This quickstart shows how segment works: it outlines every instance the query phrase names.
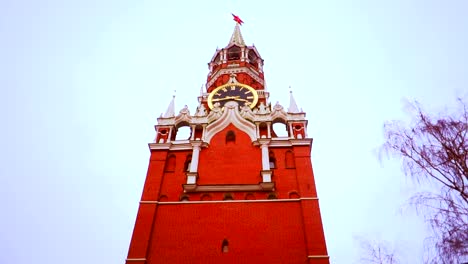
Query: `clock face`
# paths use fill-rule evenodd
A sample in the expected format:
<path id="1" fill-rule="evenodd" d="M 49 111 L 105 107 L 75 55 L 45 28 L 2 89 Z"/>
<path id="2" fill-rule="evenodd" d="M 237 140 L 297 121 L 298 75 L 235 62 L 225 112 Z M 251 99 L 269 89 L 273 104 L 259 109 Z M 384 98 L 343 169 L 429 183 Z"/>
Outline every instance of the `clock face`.
<path id="1" fill-rule="evenodd" d="M 255 107 L 255 106 L 258 101 L 258 95 L 255 89 L 247 85 L 238 83 L 230 83 L 218 87 L 211 92 L 208 98 L 208 106 L 212 109 L 215 103 L 219 103 L 222 108 L 225 103 L 232 100 L 237 102 L 241 106 L 247 105 L 251 108 Z"/>

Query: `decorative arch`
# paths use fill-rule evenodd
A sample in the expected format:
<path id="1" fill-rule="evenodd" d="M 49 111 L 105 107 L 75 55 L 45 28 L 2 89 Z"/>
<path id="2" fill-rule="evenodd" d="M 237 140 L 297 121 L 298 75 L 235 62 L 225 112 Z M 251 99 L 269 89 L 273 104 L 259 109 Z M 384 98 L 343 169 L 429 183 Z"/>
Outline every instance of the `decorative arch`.
<path id="1" fill-rule="evenodd" d="M 234 200 L 234 197 L 232 193 L 225 193 L 223 196 L 223 200 Z"/>
<path id="2" fill-rule="evenodd" d="M 259 124 L 259 134 L 260 138 L 267 138 L 269 137 L 268 132 L 268 124 L 265 122 L 263 122 Z"/>
<path id="3" fill-rule="evenodd" d="M 271 126 L 272 126 L 272 136 L 273 138 L 278 137 L 285 137 L 289 136 L 288 123 L 287 125 L 286 119 L 281 118 L 277 118 L 275 119 L 274 119 Z"/>
<path id="4" fill-rule="evenodd" d="M 213 137 L 215 135 L 222 130 L 232 123 L 236 127 L 248 135 L 252 141 L 256 141 L 256 126 L 252 123 L 248 121 L 241 116 L 238 111 L 238 103 L 231 101 L 224 104 L 224 110 L 221 116 L 215 121 L 207 126 L 206 131 L 206 135 L 205 140 L 209 143 Z"/>
<path id="5" fill-rule="evenodd" d="M 201 201 L 208 201 L 212 200 L 212 196 L 210 194 L 206 193 L 204 194 L 202 194 L 200 198 Z"/>
<path id="6" fill-rule="evenodd" d="M 186 140 L 190 139 L 192 132 L 192 130 L 189 123 L 186 121 L 182 121 L 178 123 L 176 123 L 175 127 L 175 131 L 173 140 Z"/>
<path id="7" fill-rule="evenodd" d="M 272 192 L 267 195 L 267 199 L 277 199 L 277 194 L 274 192 Z"/>
<path id="8" fill-rule="evenodd" d="M 203 137 L 203 126 L 199 125 L 196 125 L 195 128 L 194 135 L 193 139 L 196 140 L 201 140 Z"/>
<path id="9" fill-rule="evenodd" d="M 185 194 L 184 194 L 180 196 L 180 201 L 189 201 L 189 195 Z"/>
<path id="10" fill-rule="evenodd" d="M 255 195 L 252 193 L 247 193 L 245 196 L 245 200 L 256 200 Z"/>
<path id="11" fill-rule="evenodd" d="M 162 202 L 168 201 L 168 199 L 167 195 L 162 195 L 159 197 L 159 201 Z"/>
<path id="12" fill-rule="evenodd" d="M 300 198 L 300 196 L 298 192 L 296 191 L 292 191 L 290 192 L 289 193 L 289 198 L 292 199 L 296 199 Z"/>

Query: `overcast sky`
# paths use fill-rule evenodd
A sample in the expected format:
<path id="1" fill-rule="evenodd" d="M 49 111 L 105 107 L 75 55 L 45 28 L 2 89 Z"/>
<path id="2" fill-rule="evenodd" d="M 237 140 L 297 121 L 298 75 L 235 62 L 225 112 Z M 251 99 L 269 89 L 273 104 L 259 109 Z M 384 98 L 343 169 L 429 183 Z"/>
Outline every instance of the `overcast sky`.
<path id="1" fill-rule="evenodd" d="M 0 4 L 0 118 L 2 125 L 0 132 L 0 202 L 2 214 L 0 221 L 0 263 L 18 264 L 43 263 L 124 263 L 128 248 L 147 168 L 149 155 L 147 143 L 153 141 L 156 118 L 166 109 L 175 89 L 177 111 L 187 104 L 193 113 L 197 104 L 196 98 L 208 72 L 207 65 L 217 47 L 225 47 L 235 26 L 230 13 L 237 13 L 245 22 L 241 30 L 247 45 L 254 43 L 265 61 L 265 77 L 272 101 L 288 105 L 288 86 L 292 86 L 298 105 L 306 111 L 309 120 L 308 133 L 314 140 L 312 156 L 327 244 L 332 263 L 359 263 L 360 248 L 356 237 L 387 241 L 396 248 L 405 263 L 420 263 L 422 259 L 423 241 L 427 234 L 423 221 L 403 204 L 417 188 L 401 172 L 398 160 L 379 162 L 376 151 L 383 140 L 382 125 L 387 120 L 406 119 L 403 101 L 417 99 L 431 112 L 437 113 L 454 104 L 456 97 L 466 95 L 468 80 L 468 2 L 428 0 L 356 1 L 183 1 L 51 0 L 47 1 L 3 0 Z"/>

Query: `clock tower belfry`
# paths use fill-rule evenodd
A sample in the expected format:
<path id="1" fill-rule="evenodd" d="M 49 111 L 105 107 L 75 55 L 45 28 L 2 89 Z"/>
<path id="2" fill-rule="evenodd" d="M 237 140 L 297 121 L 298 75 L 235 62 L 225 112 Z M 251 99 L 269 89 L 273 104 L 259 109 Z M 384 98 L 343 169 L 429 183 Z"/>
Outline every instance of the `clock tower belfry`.
<path id="1" fill-rule="evenodd" d="M 227 47 L 217 50 L 208 65 L 209 71 L 205 88 L 198 98 L 198 106 L 192 116 L 187 106 L 176 113 L 173 98 L 166 111 L 157 120 L 155 141 L 149 144 L 150 154 L 149 165 L 126 263 L 131 264 L 180 263 L 304 263 L 325 264 L 329 263 L 311 160 L 312 139 L 308 137 L 305 113 L 299 109 L 291 92 L 289 105 L 287 109 L 278 103 L 271 105 L 264 81 L 263 60 L 255 46 L 246 46 L 240 30 L 240 19 L 235 16 L 237 22 Z M 184 128 L 191 131 L 189 137 L 182 138 L 177 134 Z M 280 124 L 284 131 L 275 131 L 276 124 Z"/>

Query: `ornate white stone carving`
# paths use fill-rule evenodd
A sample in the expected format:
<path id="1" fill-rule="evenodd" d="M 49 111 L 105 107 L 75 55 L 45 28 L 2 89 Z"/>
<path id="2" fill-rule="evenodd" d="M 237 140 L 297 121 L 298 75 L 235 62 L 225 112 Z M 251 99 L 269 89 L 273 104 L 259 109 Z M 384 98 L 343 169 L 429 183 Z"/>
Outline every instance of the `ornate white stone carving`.
<path id="1" fill-rule="evenodd" d="M 212 138 L 216 134 L 221 131 L 231 123 L 236 127 L 247 134 L 251 138 L 252 142 L 256 140 L 256 126 L 251 122 L 242 117 L 239 112 L 238 108 L 238 103 L 233 101 L 228 101 L 224 106 L 224 110 L 219 118 L 215 121 L 207 126 L 206 131 L 206 135 L 205 140 L 209 143 Z"/>
<path id="2" fill-rule="evenodd" d="M 214 106 L 210 113 L 208 114 L 207 119 L 208 123 L 214 122 L 213 121 L 218 119 L 222 114 L 222 108 L 221 110 L 220 105 L 217 101 L 214 105 Z"/>
<path id="3" fill-rule="evenodd" d="M 197 108 L 197 110 L 195 114 L 195 116 L 199 117 L 204 116 L 208 115 L 207 114 L 206 108 L 205 108 L 203 104 L 200 104 Z"/>
<path id="4" fill-rule="evenodd" d="M 251 109 L 248 105 L 247 105 L 246 104 L 242 106 L 241 109 L 240 113 L 242 117 L 251 121 L 254 121 L 255 117 L 255 116 Z"/>
<path id="5" fill-rule="evenodd" d="M 257 110 L 256 114 L 262 114 L 260 115 L 269 114 L 271 112 L 269 108 L 265 106 L 265 105 L 262 101 L 258 107 L 258 112 Z"/>

